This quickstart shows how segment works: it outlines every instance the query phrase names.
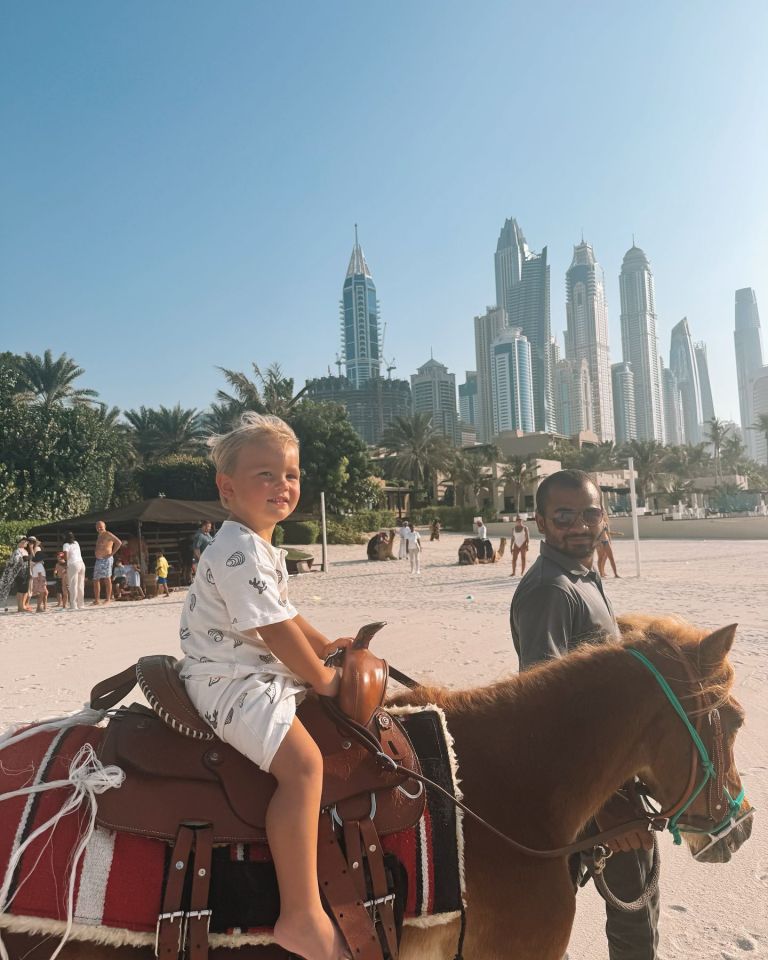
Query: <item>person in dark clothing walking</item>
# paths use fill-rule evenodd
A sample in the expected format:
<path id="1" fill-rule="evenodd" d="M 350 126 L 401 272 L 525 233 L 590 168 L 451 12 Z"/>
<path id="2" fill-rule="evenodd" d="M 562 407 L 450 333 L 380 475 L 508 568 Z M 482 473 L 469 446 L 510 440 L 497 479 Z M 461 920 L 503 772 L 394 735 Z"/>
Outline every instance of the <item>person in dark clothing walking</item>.
<path id="1" fill-rule="evenodd" d="M 562 470 L 545 479 L 536 494 L 536 524 L 544 538 L 539 557 L 520 581 L 511 604 L 511 625 L 513 641 L 522 671 L 548 659 L 563 657 L 584 642 L 608 642 L 619 637 L 617 622 L 598 573 L 592 565 L 594 547 L 606 522 L 599 489 L 587 474 L 577 470 Z M 610 960 L 657 960 L 659 903 L 657 893 L 641 911 L 626 914 L 606 905 L 606 928 Z M 607 862 L 604 875 L 609 888 L 624 902 L 639 897 L 651 868 L 651 834 L 643 833 L 610 845 L 615 853 Z M 623 795 L 617 793 L 597 815 L 594 829 L 603 830 L 635 818 Z"/>

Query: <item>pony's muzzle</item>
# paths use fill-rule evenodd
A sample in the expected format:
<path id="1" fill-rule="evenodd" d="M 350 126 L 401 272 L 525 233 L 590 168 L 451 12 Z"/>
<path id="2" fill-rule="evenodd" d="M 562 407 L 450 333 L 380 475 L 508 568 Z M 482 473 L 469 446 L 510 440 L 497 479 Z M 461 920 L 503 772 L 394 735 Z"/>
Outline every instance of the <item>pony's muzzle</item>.
<path id="1" fill-rule="evenodd" d="M 750 837 L 752 829 L 752 819 L 756 808 L 750 807 L 742 816 L 733 818 L 719 833 L 705 835 L 706 843 L 697 851 L 693 852 L 694 859 L 700 862 L 713 863 L 721 863 L 728 862 L 741 845 Z"/>

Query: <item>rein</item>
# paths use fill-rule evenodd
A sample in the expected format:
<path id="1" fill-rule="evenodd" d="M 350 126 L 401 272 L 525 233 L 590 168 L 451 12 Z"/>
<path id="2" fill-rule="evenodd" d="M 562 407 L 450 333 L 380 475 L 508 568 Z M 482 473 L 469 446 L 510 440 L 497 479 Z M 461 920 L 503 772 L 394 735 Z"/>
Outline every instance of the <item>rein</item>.
<path id="1" fill-rule="evenodd" d="M 737 815 L 746 794 L 743 786 L 736 798 L 732 798 L 726 786 L 722 760 L 722 732 L 718 709 L 711 708 L 707 714 L 715 730 L 715 748 L 721 760 L 719 770 L 710 758 L 699 729 L 701 721 L 697 715 L 695 727 L 691 722 L 682 704 L 663 675 L 644 654 L 632 647 L 626 651 L 648 669 L 686 728 L 692 739 L 691 765 L 688 783 L 682 796 L 669 810 L 644 812 L 641 817 L 562 847 L 543 850 L 529 847 L 515 840 L 492 825 L 439 785 L 422 775 L 406 769 L 382 752 L 375 736 L 341 712 L 332 700 L 321 698 L 326 709 L 338 724 L 342 724 L 360 745 L 374 754 L 382 765 L 411 779 L 415 779 L 443 795 L 472 819 L 520 853 L 537 858 L 556 858 L 603 847 L 610 841 L 644 831 L 661 831 L 668 829 L 673 836 L 675 845 L 681 845 L 683 832 L 709 835 L 711 842 L 694 856 L 695 860 L 731 832 L 738 824 L 755 812 L 751 809 L 739 819 Z M 682 817 L 710 781 L 716 785 L 716 799 L 725 796 L 728 811 L 725 817 L 712 828 L 702 829 L 681 822 Z M 668 638 L 662 638 L 683 666 L 692 685 L 698 683 L 680 648 Z M 388 672 L 392 678 L 412 689 L 421 685 L 398 669 L 390 667 Z M 696 784 L 697 769 L 701 765 L 702 779 Z M 703 700 L 703 694 L 699 692 L 696 700 Z"/>

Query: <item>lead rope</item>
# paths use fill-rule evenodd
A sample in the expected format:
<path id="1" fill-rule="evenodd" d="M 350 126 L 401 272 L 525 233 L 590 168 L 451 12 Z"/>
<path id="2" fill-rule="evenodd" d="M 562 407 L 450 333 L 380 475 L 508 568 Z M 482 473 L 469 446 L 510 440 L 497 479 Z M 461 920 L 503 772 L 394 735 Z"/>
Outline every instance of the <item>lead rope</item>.
<path id="1" fill-rule="evenodd" d="M 636 900 L 625 902 L 614 895 L 607 885 L 604 875 L 605 865 L 612 855 L 611 851 L 601 846 L 594 848 L 601 852 L 594 858 L 591 870 L 594 883 L 596 888 L 607 904 L 620 911 L 629 913 L 643 910 L 657 893 L 660 870 L 660 855 L 656 835 L 653 833 L 652 866 L 646 879 L 643 891 Z"/>

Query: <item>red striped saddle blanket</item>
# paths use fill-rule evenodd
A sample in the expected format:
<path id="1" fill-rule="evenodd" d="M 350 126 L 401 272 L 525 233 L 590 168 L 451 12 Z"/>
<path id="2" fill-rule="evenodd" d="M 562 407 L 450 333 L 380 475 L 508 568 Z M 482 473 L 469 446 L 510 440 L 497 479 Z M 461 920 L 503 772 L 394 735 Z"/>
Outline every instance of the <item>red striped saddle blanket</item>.
<path id="1" fill-rule="evenodd" d="M 63 933 L 70 918 L 72 938 L 105 943 L 142 945 L 153 944 L 171 848 L 162 841 L 95 827 L 80 858 L 72 886 L 72 910 L 68 906 L 73 853 L 90 827 L 90 809 L 86 803 L 63 817 L 30 844 L 17 864 L 9 867 L 16 851 L 43 824 L 56 815 L 73 791 L 68 785 L 3 801 L 0 822 L 0 874 L 6 907 L 0 901 L 0 931 Z M 429 790 L 424 815 L 414 828 L 382 838 L 386 865 L 395 890 L 397 908 L 406 923 L 422 924 L 448 922 L 461 911 L 463 888 L 463 830 L 455 806 L 435 792 Z M 279 903 L 274 871 L 266 844 L 238 844 L 214 848 L 210 894 L 211 946 L 269 942 Z M 97 747 L 104 732 L 102 727 L 79 725 L 62 730 L 43 731 L 0 752 L 0 797 L 26 786 L 66 780 L 74 757 L 85 743 Z M 441 710 L 425 708 L 401 716 L 427 776 L 459 797 L 450 739 Z"/>

